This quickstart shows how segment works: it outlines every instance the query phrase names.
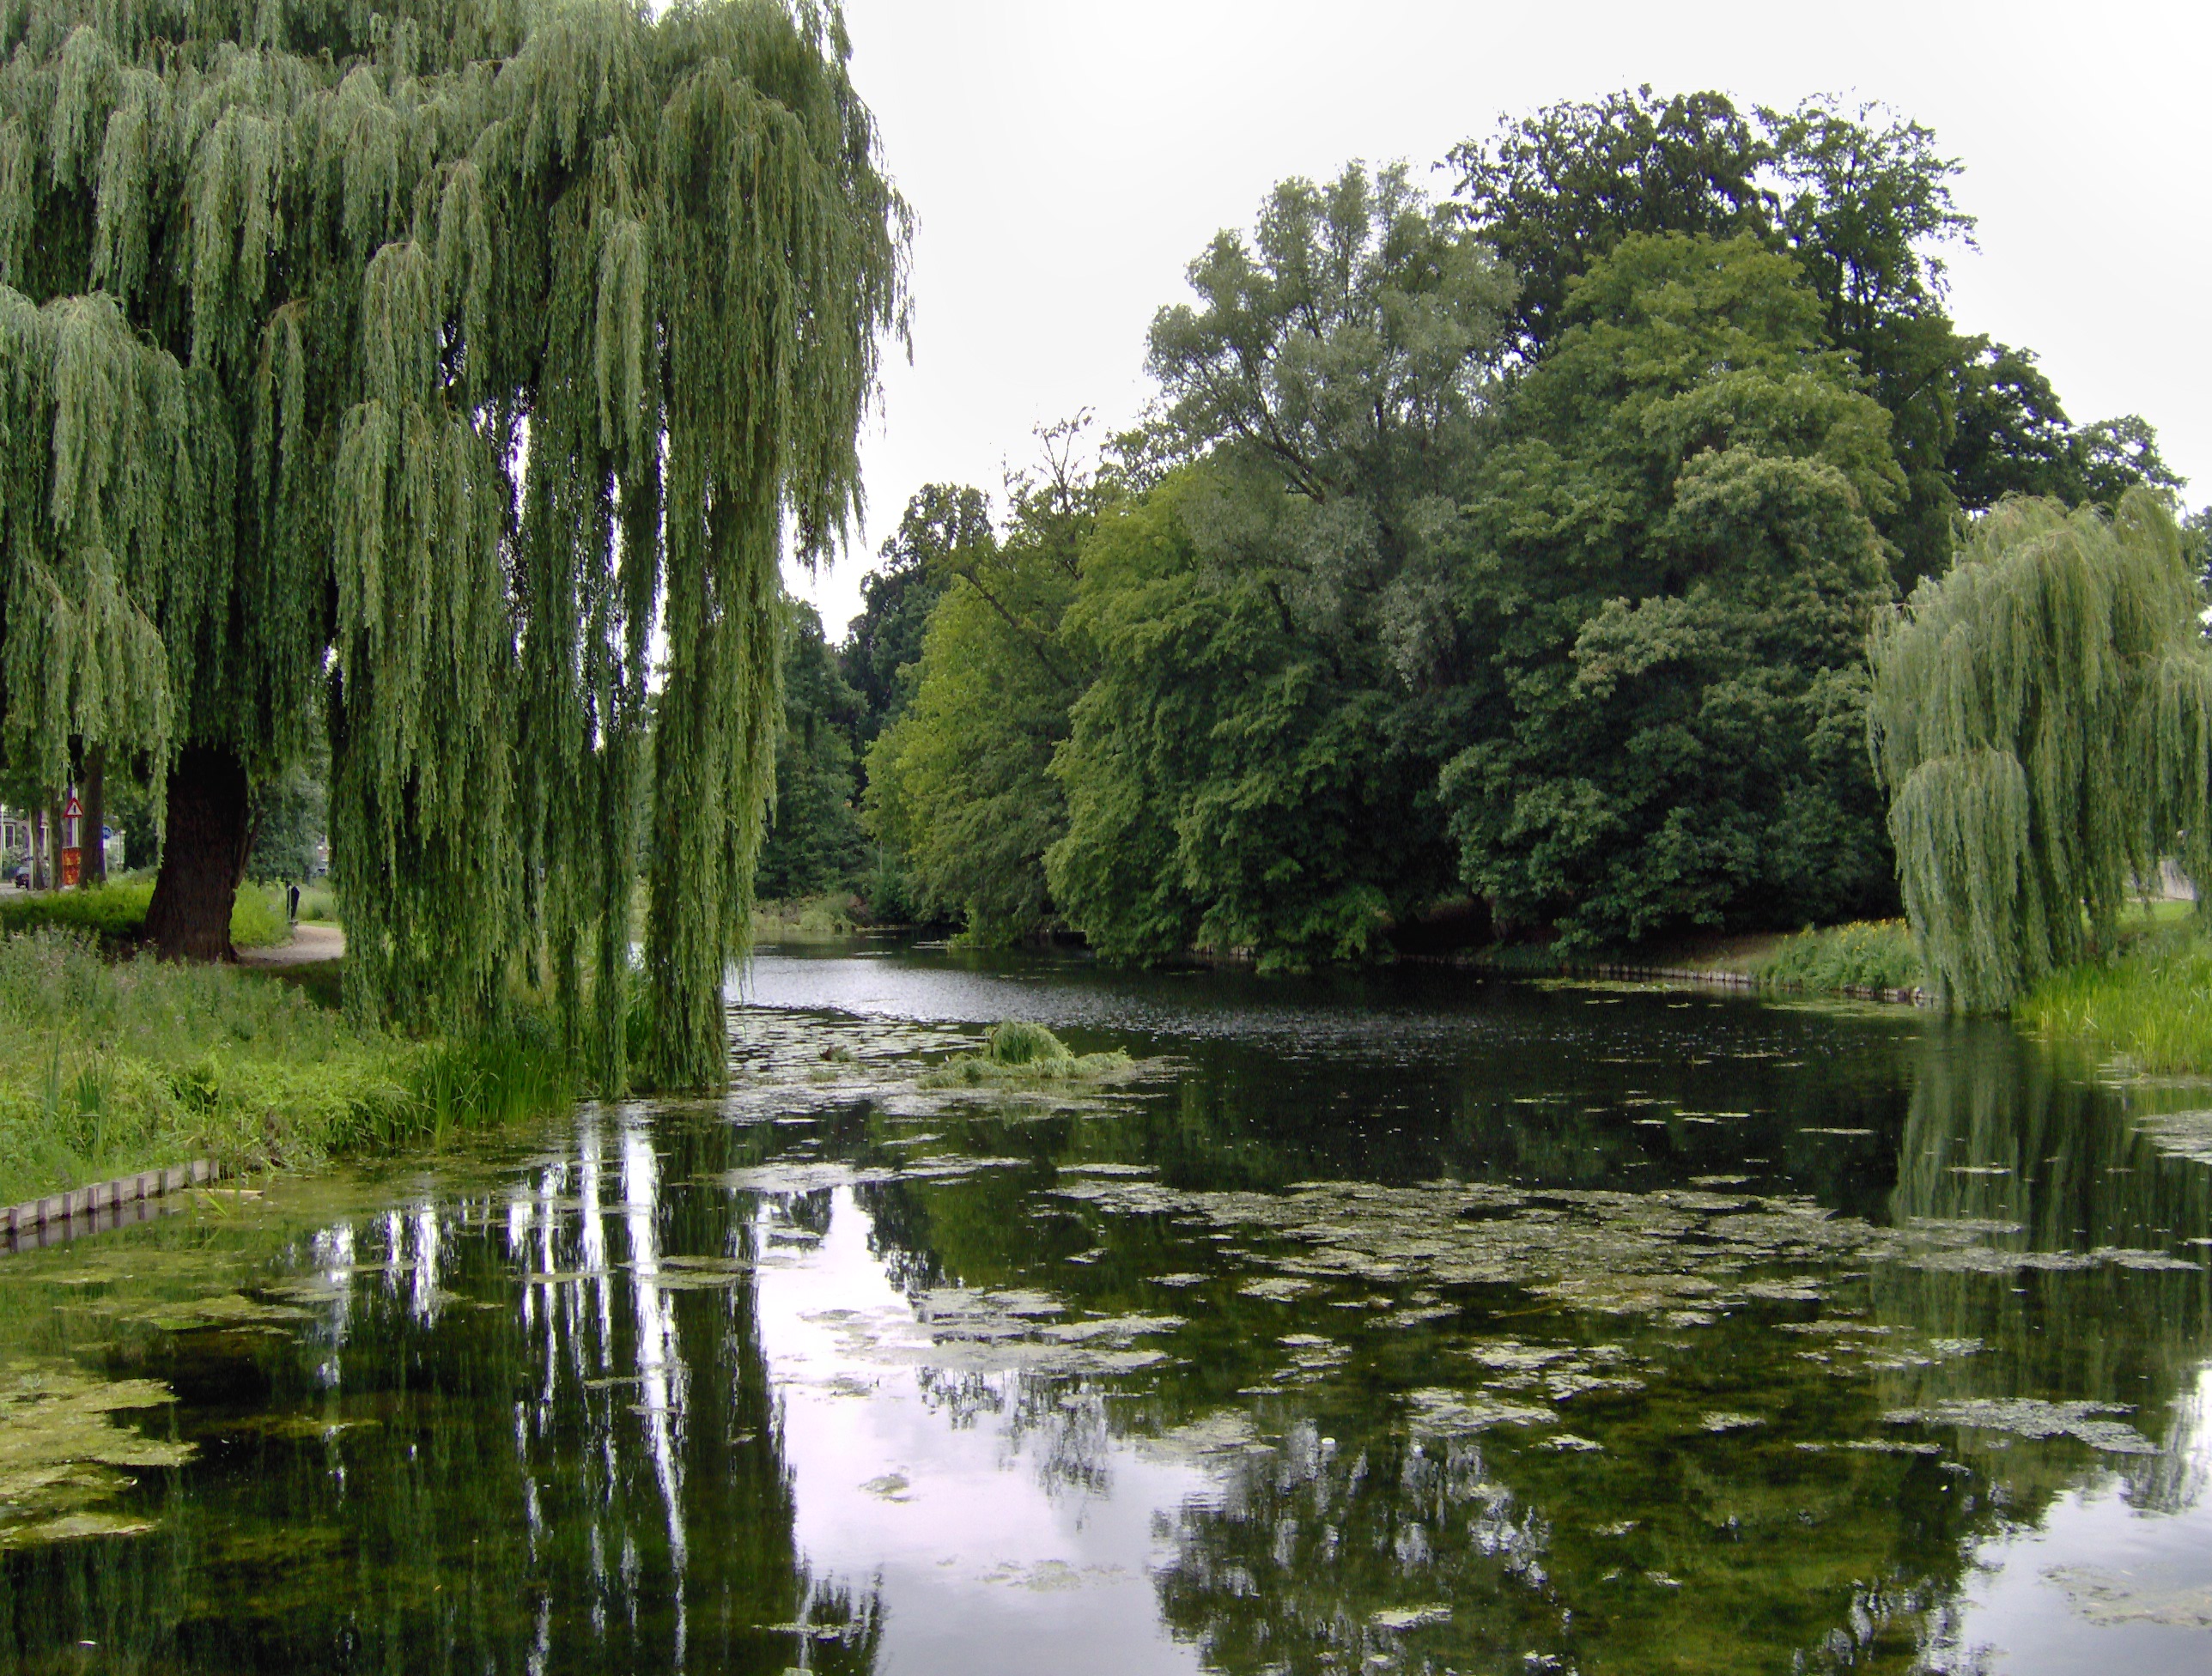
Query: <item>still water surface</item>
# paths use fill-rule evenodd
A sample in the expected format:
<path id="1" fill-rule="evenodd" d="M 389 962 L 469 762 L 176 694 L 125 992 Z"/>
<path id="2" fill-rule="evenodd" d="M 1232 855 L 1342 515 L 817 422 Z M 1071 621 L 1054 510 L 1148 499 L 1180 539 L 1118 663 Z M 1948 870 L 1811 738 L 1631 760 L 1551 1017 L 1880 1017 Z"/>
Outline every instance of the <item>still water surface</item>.
<path id="1" fill-rule="evenodd" d="M 734 1092 L 720 1103 L 587 1106 L 546 1133 L 399 1169 L 303 1179 L 0 1266 L 0 1669 L 135 1671 L 1326 1672 L 1942 1671 L 2197 1673 L 2212 1667 L 2212 1134 L 2203 1088 L 2129 1084 L 1996 1026 L 1881 1007 L 1790 1007 L 1655 989 L 1486 982 L 1434 969 L 1291 985 L 1225 974 L 1127 976 L 1067 960 L 863 946 L 763 952 L 733 993 Z M 1134 1075 L 1053 1094 L 927 1087 L 921 1073 L 1006 1016 L 1048 1022 L 1080 1050 L 1127 1049 Z"/>

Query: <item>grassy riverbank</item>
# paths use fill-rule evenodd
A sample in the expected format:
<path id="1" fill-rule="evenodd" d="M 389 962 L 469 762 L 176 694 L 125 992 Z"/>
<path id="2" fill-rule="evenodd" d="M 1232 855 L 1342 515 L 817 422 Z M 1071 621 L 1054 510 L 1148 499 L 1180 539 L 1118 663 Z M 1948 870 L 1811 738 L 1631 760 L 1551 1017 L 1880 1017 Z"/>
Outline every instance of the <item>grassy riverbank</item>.
<path id="1" fill-rule="evenodd" d="M 2075 1041 L 2137 1070 L 2154 1074 L 2212 1075 L 2212 926 L 2187 902 L 2156 902 L 2130 911 L 2123 920 L 2118 945 L 2108 953 L 2047 975 L 2013 1011 L 2014 1022 L 2039 1035 Z M 1898 992 L 1927 987 L 1925 975 L 1905 922 L 1884 921 L 1826 927 L 1784 939 L 1762 957 L 1744 962 L 1742 970 L 1763 987 L 1814 993 Z"/>
<path id="2" fill-rule="evenodd" d="M 143 956 L 118 962 L 103 953 L 88 931 L 50 929 L 0 938 L 0 1205 L 131 1171 L 210 1156 L 231 1170 L 310 1165 L 336 1155 L 433 1145 L 453 1131 L 495 1124 L 564 1106 L 574 1095 L 572 1078 L 526 1013 L 504 1034 L 486 1038 L 422 1042 L 355 1028 L 299 983 L 246 969 L 166 965 Z"/>
<path id="3" fill-rule="evenodd" d="M 2154 1074 L 2212 1075 L 2212 938 L 2201 914 L 2182 919 L 2169 913 L 2129 938 L 2109 957 L 2073 966 L 2044 979 L 2014 1010 L 2016 1021 L 2039 1034 L 2078 1039 L 2140 1071 Z"/>

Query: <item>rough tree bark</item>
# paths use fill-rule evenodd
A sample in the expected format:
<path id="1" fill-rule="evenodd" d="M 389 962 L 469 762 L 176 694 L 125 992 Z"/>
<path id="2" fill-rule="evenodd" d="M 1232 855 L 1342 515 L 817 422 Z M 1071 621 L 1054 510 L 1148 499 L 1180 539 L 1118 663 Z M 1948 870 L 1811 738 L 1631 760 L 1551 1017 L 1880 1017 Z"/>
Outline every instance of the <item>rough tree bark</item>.
<path id="1" fill-rule="evenodd" d="M 82 849 L 80 878 L 81 888 L 93 889 L 106 883 L 106 870 L 102 832 L 105 823 L 104 775 L 105 746 L 94 744 L 85 754 L 81 802 L 82 817 L 81 843 Z"/>
<path id="2" fill-rule="evenodd" d="M 251 835 L 249 786 L 244 766 L 236 752 L 195 744 L 181 750 L 167 776 L 162 859 L 145 924 L 145 939 L 163 959 L 231 962 L 238 958 L 228 936 L 233 902 L 248 853 Z"/>

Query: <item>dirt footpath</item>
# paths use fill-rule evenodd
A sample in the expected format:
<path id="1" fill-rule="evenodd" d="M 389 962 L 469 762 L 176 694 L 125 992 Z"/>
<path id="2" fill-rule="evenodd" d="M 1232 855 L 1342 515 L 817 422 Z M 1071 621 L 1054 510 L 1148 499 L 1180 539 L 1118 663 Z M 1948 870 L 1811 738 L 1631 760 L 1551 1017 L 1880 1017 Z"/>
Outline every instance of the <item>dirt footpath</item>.
<path id="1" fill-rule="evenodd" d="M 289 944 L 265 948 L 241 950 L 238 956 L 242 965 L 258 967 L 281 967 L 307 964 L 341 959 L 345 952 L 345 938 L 342 928 L 327 924 L 301 923 L 295 926 L 293 939 Z"/>

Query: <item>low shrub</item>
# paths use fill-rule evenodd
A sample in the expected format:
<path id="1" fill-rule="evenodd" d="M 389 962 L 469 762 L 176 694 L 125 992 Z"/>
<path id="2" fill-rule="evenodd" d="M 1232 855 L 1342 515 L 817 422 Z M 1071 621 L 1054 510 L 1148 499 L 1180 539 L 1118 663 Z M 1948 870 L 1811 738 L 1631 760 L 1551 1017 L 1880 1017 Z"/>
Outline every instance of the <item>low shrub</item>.
<path id="1" fill-rule="evenodd" d="M 1785 939 L 1756 967 L 1754 975 L 1764 986 L 1832 993 L 1854 989 L 1886 991 L 1914 989 L 1926 985 L 1925 971 L 1906 922 L 1898 920 L 1855 922 L 1806 932 Z"/>
<path id="2" fill-rule="evenodd" d="M 148 877 L 113 882 L 88 889 L 38 892 L 0 891 L 0 936 L 53 927 L 87 932 L 112 944 L 137 937 L 143 926 L 153 892 L 154 880 Z"/>
<path id="3" fill-rule="evenodd" d="M 1018 1066 L 1073 1059 L 1072 1053 L 1048 1028 L 1028 1021 L 1009 1020 L 998 1023 L 987 1033 L 984 1054 L 993 1063 L 1006 1066 Z"/>
<path id="4" fill-rule="evenodd" d="M 0 936 L 52 928 L 87 932 L 113 946 L 132 942 L 141 935 L 155 887 L 150 875 L 88 888 L 33 893 L 0 892 Z M 233 944 L 240 948 L 276 946 L 289 941 L 291 933 L 280 888 L 248 883 L 240 886 L 234 899 L 230 929 Z"/>
<path id="5" fill-rule="evenodd" d="M 832 893 L 821 896 L 756 903 L 753 914 L 751 935 L 754 944 L 787 942 L 830 941 L 851 935 L 857 928 L 852 912 L 854 902 L 849 895 Z"/>
<path id="6" fill-rule="evenodd" d="M 240 949 L 280 946 L 290 941 L 292 934 L 283 887 L 247 883 L 240 884 L 234 897 L 230 929 L 232 944 Z"/>

